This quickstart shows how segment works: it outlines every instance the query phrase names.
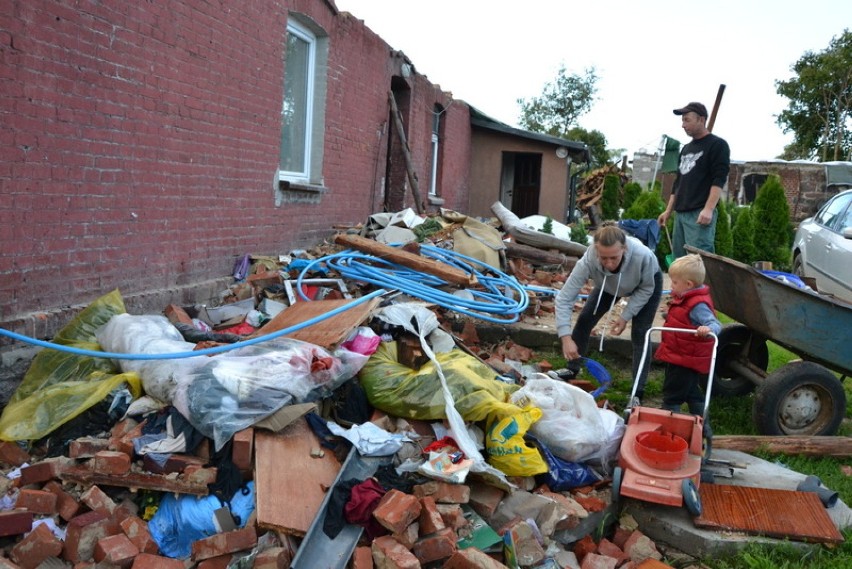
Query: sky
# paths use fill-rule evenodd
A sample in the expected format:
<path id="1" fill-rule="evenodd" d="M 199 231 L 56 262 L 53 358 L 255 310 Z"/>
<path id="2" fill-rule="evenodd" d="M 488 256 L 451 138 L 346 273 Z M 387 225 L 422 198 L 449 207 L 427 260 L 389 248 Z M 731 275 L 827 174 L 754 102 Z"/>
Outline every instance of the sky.
<path id="1" fill-rule="evenodd" d="M 792 65 L 808 51 L 818 52 L 827 48 L 832 38 L 852 27 L 852 3 L 847 0 L 717 0 L 646 0 L 639 2 L 585 2 L 561 0 L 335 0 L 336 6 L 360 19 L 394 49 L 404 52 L 417 71 L 448 92 L 501 122 L 517 127 L 521 108 L 517 101 L 541 95 L 546 84 L 555 80 L 562 64 L 569 74 L 583 75 L 592 66 L 599 77 L 597 98 L 590 112 L 580 117 L 579 126 L 605 134 L 609 148 L 620 149 L 631 159 L 636 151 L 656 152 L 664 134 L 685 143 L 689 141 L 672 110 L 698 100 L 711 111 L 721 83 L 726 85 L 712 132 L 729 141 L 733 161 L 756 161 L 776 158 L 793 139 L 775 121 L 789 101 L 776 93 L 775 81 L 793 78 Z"/>

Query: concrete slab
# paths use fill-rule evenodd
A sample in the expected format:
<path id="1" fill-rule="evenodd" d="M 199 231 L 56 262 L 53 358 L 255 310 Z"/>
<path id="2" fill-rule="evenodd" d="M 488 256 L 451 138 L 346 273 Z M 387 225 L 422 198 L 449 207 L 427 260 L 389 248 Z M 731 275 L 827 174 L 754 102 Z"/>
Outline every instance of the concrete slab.
<path id="1" fill-rule="evenodd" d="M 631 514 L 639 524 L 639 529 L 650 538 L 697 557 L 715 557 L 735 555 L 747 545 L 754 543 L 772 545 L 785 544 L 804 549 L 820 547 L 812 544 L 767 538 L 731 532 L 719 532 L 695 528 L 691 517 L 684 508 L 673 508 L 625 498 L 624 503 L 624 512 Z M 777 463 L 772 463 L 742 452 L 722 449 L 713 452 L 714 459 L 746 464 L 746 469 L 735 469 L 732 479 L 717 477 L 716 483 L 786 490 L 794 490 L 806 476 Z M 840 531 L 852 527 L 852 510 L 839 499 L 834 507 L 826 511 Z"/>

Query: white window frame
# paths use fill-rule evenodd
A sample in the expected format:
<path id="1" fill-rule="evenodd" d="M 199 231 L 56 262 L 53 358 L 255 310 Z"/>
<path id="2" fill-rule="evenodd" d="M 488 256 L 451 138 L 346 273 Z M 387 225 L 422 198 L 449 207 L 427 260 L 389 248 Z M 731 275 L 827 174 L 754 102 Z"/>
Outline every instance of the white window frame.
<path id="1" fill-rule="evenodd" d="M 287 171 L 282 169 L 279 163 L 279 180 L 283 180 L 301 183 L 309 183 L 311 178 L 312 156 L 312 138 L 314 114 L 315 79 L 317 70 L 316 56 L 317 48 L 317 37 L 308 29 L 291 18 L 287 25 L 287 34 L 292 34 L 308 44 L 308 54 L 307 71 L 305 79 L 306 84 L 305 135 L 303 143 L 304 161 L 300 170 Z M 283 145 L 285 135 L 282 127 L 282 145 Z M 282 126 L 283 128 L 283 103 L 282 101 Z"/>
<path id="2" fill-rule="evenodd" d="M 431 177 L 429 189 L 429 196 L 437 197 L 437 188 L 438 163 L 439 151 L 439 134 L 441 122 L 441 116 L 444 111 L 442 109 L 439 111 L 433 110 L 433 123 L 431 139 L 431 152 L 432 156 L 431 171 Z"/>

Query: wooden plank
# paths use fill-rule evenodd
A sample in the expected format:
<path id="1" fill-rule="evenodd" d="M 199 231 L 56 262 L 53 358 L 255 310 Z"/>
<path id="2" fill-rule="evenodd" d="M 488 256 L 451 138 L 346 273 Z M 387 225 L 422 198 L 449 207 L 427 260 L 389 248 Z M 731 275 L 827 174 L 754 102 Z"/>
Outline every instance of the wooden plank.
<path id="1" fill-rule="evenodd" d="M 702 515 L 694 519 L 695 527 L 720 530 L 742 531 L 749 534 L 789 540 L 828 543 L 841 543 L 845 540 L 827 513 L 816 493 L 762 488 L 755 488 L 721 484 L 704 484 L 699 488 L 703 509 Z"/>
<path id="2" fill-rule="evenodd" d="M 255 467 L 254 478 L 256 486 L 257 522 L 259 527 L 297 536 L 304 536 L 319 511 L 326 493 L 335 481 L 341 465 L 331 452 L 325 449 L 322 457 L 313 458 L 311 451 L 321 448 L 319 441 L 303 417 L 278 433 L 257 430 L 255 436 Z"/>
<path id="3" fill-rule="evenodd" d="M 370 239 L 355 235 L 343 234 L 337 234 L 334 239 L 337 244 L 352 248 L 420 272 L 430 274 L 438 277 L 449 283 L 467 287 L 475 286 L 478 282 L 476 275 L 469 273 L 445 263 L 409 252 L 399 248 L 389 246 Z"/>
<path id="4" fill-rule="evenodd" d="M 829 456 L 841 458 L 846 458 L 852 456 L 852 437 L 826 436 L 767 436 L 730 435 L 726 436 L 713 436 L 713 449 L 722 449 L 737 450 L 752 454 L 756 451 L 762 449 L 770 452 L 791 455 L 820 456 Z"/>
<path id="5" fill-rule="evenodd" d="M 374 298 L 342 313 L 292 333 L 285 336 L 327 348 L 335 346 L 344 339 L 353 329 L 361 324 L 377 306 L 381 302 L 381 298 Z M 348 299 L 337 300 L 327 300 L 298 302 L 279 313 L 275 317 L 249 337 L 263 336 L 307 321 L 315 317 L 355 301 Z"/>

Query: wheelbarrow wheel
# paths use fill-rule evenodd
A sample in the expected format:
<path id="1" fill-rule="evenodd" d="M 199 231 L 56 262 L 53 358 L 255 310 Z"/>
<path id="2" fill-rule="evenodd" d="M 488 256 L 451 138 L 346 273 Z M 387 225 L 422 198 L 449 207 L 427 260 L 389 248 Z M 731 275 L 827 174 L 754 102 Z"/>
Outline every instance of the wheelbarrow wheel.
<path id="1" fill-rule="evenodd" d="M 743 364 L 749 364 L 766 371 L 769 360 L 768 348 L 765 340 L 757 337 L 748 327 L 741 324 L 725 324 L 718 336 L 718 344 L 713 389 L 713 396 L 734 397 L 748 394 L 755 390 L 755 384 L 732 369 L 728 362 L 737 361 Z"/>
<path id="2" fill-rule="evenodd" d="M 693 517 L 697 517 L 701 515 L 703 510 L 700 496 L 696 486 L 691 478 L 687 478 L 682 481 L 682 490 L 684 506 Z"/>
<path id="3" fill-rule="evenodd" d="M 794 435 L 820 436 L 836 434 L 845 415 L 846 407 L 846 395 L 841 383 L 829 370 L 813 362 L 796 361 L 787 364 L 769 375 L 756 392 L 753 409 L 753 417 L 758 431 L 763 435 L 777 436 Z"/>

